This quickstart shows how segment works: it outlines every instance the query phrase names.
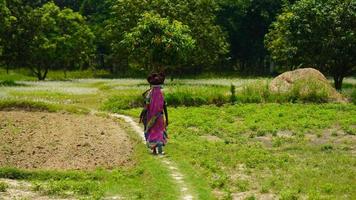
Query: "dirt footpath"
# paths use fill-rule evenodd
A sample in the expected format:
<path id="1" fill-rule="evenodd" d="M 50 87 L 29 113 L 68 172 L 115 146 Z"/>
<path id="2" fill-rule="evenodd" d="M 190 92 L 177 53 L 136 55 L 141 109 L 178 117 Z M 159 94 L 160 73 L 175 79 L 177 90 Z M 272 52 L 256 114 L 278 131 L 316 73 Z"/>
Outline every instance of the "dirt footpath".
<path id="1" fill-rule="evenodd" d="M 112 120 L 94 116 L 89 116 L 59 113 L 31 112 L 21 111 L 0 111 L 0 166 L 10 166 L 31 169 L 39 168 L 46 169 L 93 169 L 97 167 L 111 168 L 124 165 L 130 162 L 130 158 L 133 150 L 128 137 L 118 124 Z"/>

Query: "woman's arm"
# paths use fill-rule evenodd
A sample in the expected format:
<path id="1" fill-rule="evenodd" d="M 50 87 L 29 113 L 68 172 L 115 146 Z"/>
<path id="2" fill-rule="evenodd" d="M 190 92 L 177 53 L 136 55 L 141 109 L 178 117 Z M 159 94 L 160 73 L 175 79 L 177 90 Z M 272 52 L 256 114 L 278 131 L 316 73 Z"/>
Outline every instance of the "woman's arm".
<path id="1" fill-rule="evenodd" d="M 163 107 L 166 121 L 166 125 L 167 127 L 169 123 L 168 122 L 168 116 L 167 105 L 165 101 L 164 103 L 164 107 Z"/>

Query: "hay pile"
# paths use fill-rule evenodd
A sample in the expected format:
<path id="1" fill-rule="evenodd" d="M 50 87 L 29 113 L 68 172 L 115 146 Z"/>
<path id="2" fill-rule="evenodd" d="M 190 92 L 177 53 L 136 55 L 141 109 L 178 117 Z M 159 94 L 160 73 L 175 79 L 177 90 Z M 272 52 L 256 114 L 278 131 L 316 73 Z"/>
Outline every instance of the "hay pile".
<path id="1" fill-rule="evenodd" d="M 273 79 L 269 86 L 270 91 L 276 93 L 288 93 L 292 92 L 297 93 L 301 96 L 322 95 L 326 96 L 327 102 L 344 102 L 347 100 L 332 87 L 324 75 L 319 71 L 313 68 L 303 68 L 292 71 L 289 71 L 282 74 Z"/>

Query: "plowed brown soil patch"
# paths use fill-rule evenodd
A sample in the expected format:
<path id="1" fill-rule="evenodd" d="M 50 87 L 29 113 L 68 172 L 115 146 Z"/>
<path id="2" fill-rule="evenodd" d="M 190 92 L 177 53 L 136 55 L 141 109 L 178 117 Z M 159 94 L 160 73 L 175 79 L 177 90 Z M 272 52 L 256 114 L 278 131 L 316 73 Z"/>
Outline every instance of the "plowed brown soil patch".
<path id="1" fill-rule="evenodd" d="M 112 120 L 94 116 L 89 116 L 59 113 L 32 112 L 18 111 L 0 111 L 0 166 L 7 166 L 31 169 L 37 168 L 48 169 L 93 169 L 98 167 L 111 168 L 124 165 L 130 162 L 130 158 L 133 150 L 129 139 L 124 131 L 117 123 Z"/>

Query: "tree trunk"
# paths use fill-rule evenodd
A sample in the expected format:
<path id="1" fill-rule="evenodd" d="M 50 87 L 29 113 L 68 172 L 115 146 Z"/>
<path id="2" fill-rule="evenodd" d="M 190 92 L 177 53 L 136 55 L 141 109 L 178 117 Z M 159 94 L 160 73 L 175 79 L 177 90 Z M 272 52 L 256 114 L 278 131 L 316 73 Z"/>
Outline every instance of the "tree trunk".
<path id="1" fill-rule="evenodd" d="M 65 65 L 63 69 L 64 71 L 63 70 L 64 74 L 64 77 L 66 80 L 67 76 L 67 67 Z"/>
<path id="2" fill-rule="evenodd" d="M 9 74 L 9 65 L 6 65 L 6 73 Z"/>
<path id="3" fill-rule="evenodd" d="M 170 81 L 173 82 L 174 80 L 174 71 L 172 70 L 170 74 Z"/>
<path id="4" fill-rule="evenodd" d="M 341 91 L 342 89 L 342 85 L 343 79 L 344 77 L 340 75 L 335 75 L 334 78 L 334 85 L 336 89 L 336 90 Z"/>
<path id="5" fill-rule="evenodd" d="M 270 57 L 269 70 L 269 74 L 272 75 L 274 74 L 274 63 L 272 59 Z"/>
<path id="6" fill-rule="evenodd" d="M 104 55 L 105 54 L 101 53 L 99 55 L 99 63 L 100 69 L 104 69 L 105 64 L 104 63 Z"/>
<path id="7" fill-rule="evenodd" d="M 44 73 L 43 75 L 43 79 L 44 81 L 46 77 L 49 70 L 50 69 L 46 68 Z"/>
<path id="8" fill-rule="evenodd" d="M 39 81 L 45 80 L 44 79 L 44 78 L 41 72 L 41 71 L 37 72 L 36 73 L 37 77 Z"/>
<path id="9" fill-rule="evenodd" d="M 42 75 L 42 73 L 40 69 L 37 73 L 36 71 L 35 73 L 37 76 L 38 80 L 42 81 L 45 80 L 46 77 L 48 72 L 48 68 L 47 67 Z"/>

